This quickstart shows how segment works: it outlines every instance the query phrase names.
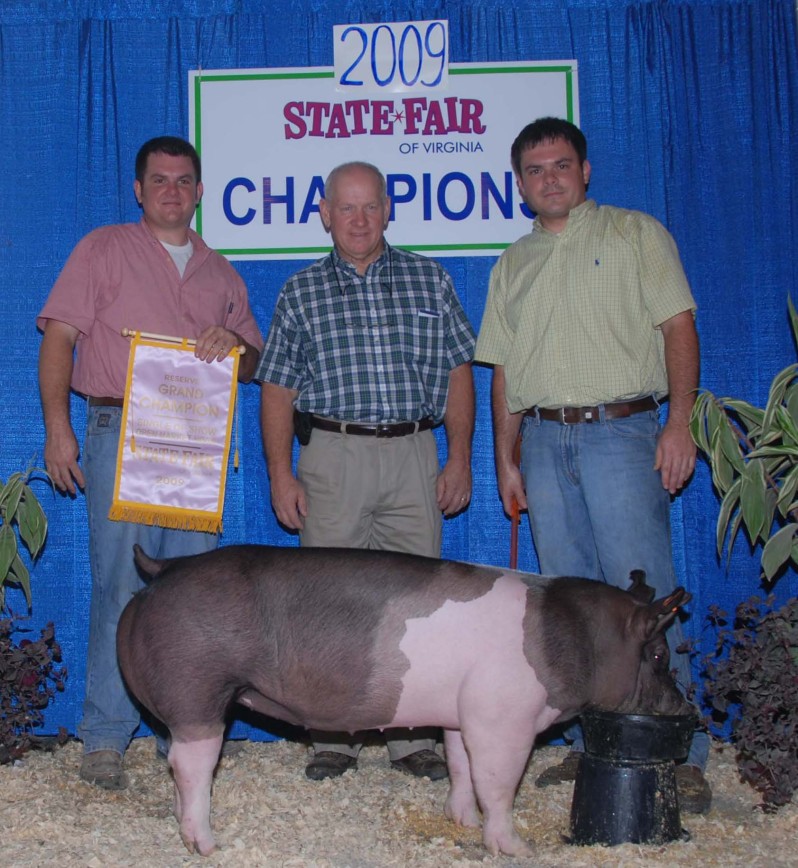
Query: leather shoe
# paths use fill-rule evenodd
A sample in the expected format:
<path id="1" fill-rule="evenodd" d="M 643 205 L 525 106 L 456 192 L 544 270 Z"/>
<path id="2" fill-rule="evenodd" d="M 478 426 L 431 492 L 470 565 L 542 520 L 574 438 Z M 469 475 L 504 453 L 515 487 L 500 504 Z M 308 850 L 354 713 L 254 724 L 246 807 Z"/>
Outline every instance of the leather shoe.
<path id="1" fill-rule="evenodd" d="M 549 767 L 542 772 L 535 780 L 535 787 L 544 788 L 548 786 L 574 781 L 578 770 L 582 752 L 571 750 L 560 763 Z"/>
<path id="2" fill-rule="evenodd" d="M 340 776 L 349 769 L 357 770 L 357 758 L 336 751 L 322 751 L 315 754 L 306 766 L 305 773 L 310 780 L 321 780 Z"/>
<path id="3" fill-rule="evenodd" d="M 128 785 L 127 777 L 122 767 L 122 756 L 115 750 L 106 749 L 91 752 L 84 755 L 79 772 L 79 776 L 83 781 L 108 790 L 118 790 L 125 789 Z"/>
<path id="4" fill-rule="evenodd" d="M 391 761 L 391 767 L 419 778 L 425 777 L 435 781 L 448 777 L 448 770 L 444 759 L 432 750 L 424 749 L 408 755 L 400 759 Z"/>
<path id="5" fill-rule="evenodd" d="M 712 798 L 712 791 L 701 769 L 693 765 L 682 764 L 677 766 L 675 771 L 677 792 L 680 811 L 692 814 L 704 814 L 708 812 L 711 806 Z"/>

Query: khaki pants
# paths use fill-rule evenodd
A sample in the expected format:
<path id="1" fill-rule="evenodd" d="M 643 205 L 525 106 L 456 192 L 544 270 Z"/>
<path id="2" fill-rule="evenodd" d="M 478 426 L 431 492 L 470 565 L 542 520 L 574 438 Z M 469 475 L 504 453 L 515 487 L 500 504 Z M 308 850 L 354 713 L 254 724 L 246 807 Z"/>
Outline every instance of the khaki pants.
<path id="1" fill-rule="evenodd" d="M 305 488 L 308 504 L 308 512 L 300 538 L 302 545 L 389 550 L 440 557 L 442 517 L 436 499 L 435 488 L 439 470 L 436 442 L 431 430 L 396 438 L 385 438 L 335 433 L 314 429 L 309 444 L 301 449 L 297 475 Z"/>
<path id="2" fill-rule="evenodd" d="M 302 545 L 390 550 L 436 557 L 440 557 L 442 518 L 436 499 L 435 487 L 439 469 L 436 443 L 432 430 L 397 438 L 385 438 L 335 433 L 314 429 L 309 444 L 301 449 L 297 475 L 306 490 L 308 511 L 300 537 Z M 423 749 L 434 749 L 436 730 L 432 728 L 415 728 L 411 740 L 409 730 L 389 730 L 386 739 L 390 760 L 397 760 Z M 361 740 L 349 734 L 311 731 L 315 752 L 332 751 L 357 757 L 362 745 Z"/>

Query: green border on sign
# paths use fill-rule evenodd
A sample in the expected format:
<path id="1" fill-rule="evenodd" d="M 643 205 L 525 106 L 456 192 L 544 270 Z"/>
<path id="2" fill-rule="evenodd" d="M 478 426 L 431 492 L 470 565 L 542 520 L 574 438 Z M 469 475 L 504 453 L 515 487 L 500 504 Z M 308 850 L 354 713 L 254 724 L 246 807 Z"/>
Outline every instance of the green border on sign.
<path id="1" fill-rule="evenodd" d="M 205 82 L 260 80 L 292 80 L 334 78 L 334 70 L 296 71 L 264 72 L 250 73 L 238 71 L 227 74 L 196 74 L 194 81 L 194 145 L 200 157 L 202 152 L 201 129 L 202 114 L 201 99 L 201 84 Z M 496 67 L 488 66 L 449 67 L 449 75 L 544 73 L 563 73 L 565 77 L 567 121 L 575 122 L 575 112 L 573 87 L 574 65 L 527 66 L 522 64 Z M 296 254 L 299 259 L 308 254 L 328 254 L 332 247 L 314 247 L 250 248 L 218 248 L 217 252 L 225 256 L 250 257 L 261 257 L 276 255 Z M 499 253 L 508 247 L 510 243 L 474 243 L 470 244 L 407 244 L 399 245 L 405 249 L 417 252 L 434 251 L 456 253 L 460 251 L 484 251 L 485 255 Z M 196 209 L 196 231 L 202 236 L 202 201 Z"/>

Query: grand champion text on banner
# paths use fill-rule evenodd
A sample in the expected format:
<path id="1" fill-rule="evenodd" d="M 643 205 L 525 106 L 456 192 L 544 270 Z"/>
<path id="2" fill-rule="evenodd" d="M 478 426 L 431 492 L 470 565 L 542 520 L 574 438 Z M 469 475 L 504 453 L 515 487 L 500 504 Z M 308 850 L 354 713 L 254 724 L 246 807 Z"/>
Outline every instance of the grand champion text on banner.
<path id="1" fill-rule="evenodd" d="M 216 532 L 221 530 L 227 467 L 236 394 L 240 349 L 235 347 L 224 361 L 209 364 L 194 357 L 193 341 L 133 332 L 128 368 L 122 423 L 123 436 L 120 440 L 113 500 L 109 518 L 180 529 Z"/>

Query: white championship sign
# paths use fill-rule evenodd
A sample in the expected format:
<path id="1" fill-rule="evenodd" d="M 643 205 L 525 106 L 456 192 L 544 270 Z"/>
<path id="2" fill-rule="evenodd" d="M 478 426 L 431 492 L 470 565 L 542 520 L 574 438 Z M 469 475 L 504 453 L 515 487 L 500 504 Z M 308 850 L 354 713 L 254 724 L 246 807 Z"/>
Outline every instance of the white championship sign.
<path id="1" fill-rule="evenodd" d="M 391 221 L 385 237 L 394 245 L 433 255 L 496 255 L 529 230 L 529 215 L 516 190 L 509 159 L 510 145 L 524 125 L 541 116 L 560 116 L 578 124 L 578 86 L 576 61 L 450 64 L 442 86 L 406 89 L 406 81 L 414 82 L 415 69 L 396 62 L 396 74 L 404 76 L 403 89 L 391 90 L 387 71 L 361 90 L 349 88 L 342 92 L 332 68 L 194 71 L 190 75 L 190 135 L 202 158 L 205 195 L 195 218 L 195 227 L 209 245 L 231 259 L 316 258 L 331 250 L 330 238 L 324 231 L 317 211 L 325 176 L 338 164 L 358 159 L 376 164 L 386 176 L 392 204 Z M 347 66 L 349 80 L 358 81 L 356 64 Z M 421 72 L 418 81 L 435 81 L 433 74 Z"/>

